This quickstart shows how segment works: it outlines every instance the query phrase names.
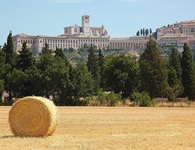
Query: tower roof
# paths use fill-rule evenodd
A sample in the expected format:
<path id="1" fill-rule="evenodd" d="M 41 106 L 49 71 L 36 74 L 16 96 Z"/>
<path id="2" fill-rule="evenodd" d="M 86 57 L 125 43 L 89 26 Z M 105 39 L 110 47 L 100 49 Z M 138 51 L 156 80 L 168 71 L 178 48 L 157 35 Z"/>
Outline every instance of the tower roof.
<path id="1" fill-rule="evenodd" d="M 81 17 L 91 17 L 88 15 L 84 15 Z"/>

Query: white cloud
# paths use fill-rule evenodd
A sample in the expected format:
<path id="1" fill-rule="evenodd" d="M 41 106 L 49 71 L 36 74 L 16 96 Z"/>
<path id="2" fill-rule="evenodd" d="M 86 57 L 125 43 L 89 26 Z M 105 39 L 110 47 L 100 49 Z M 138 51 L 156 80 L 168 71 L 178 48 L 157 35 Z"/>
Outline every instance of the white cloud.
<path id="1" fill-rule="evenodd" d="M 82 3 L 91 2 L 94 0 L 43 0 L 46 2 L 54 4 L 55 3 L 60 4 L 62 4 L 65 3 L 63 4 L 70 3 L 68 4 L 73 3 Z"/>

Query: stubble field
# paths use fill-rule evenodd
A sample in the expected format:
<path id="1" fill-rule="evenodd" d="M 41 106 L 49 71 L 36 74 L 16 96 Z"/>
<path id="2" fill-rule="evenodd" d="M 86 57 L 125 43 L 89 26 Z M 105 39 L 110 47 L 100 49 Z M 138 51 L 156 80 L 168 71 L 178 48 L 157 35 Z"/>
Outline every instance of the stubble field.
<path id="1" fill-rule="evenodd" d="M 180 150 L 195 150 L 195 108 L 165 108 L 161 107 L 153 108 L 125 107 L 58 107 L 59 113 L 59 122 L 57 130 L 52 136 L 36 138 L 32 137 L 17 137 L 13 136 L 10 130 L 8 122 L 8 114 L 10 107 L 2 107 L 0 109 L 0 149 L 5 150 L 46 150 L 50 149 L 55 150 L 63 150 L 61 149 L 70 150 L 126 150 L 137 149 L 141 150 L 143 149 L 154 150 L 152 149 L 161 150 L 173 149 Z"/>

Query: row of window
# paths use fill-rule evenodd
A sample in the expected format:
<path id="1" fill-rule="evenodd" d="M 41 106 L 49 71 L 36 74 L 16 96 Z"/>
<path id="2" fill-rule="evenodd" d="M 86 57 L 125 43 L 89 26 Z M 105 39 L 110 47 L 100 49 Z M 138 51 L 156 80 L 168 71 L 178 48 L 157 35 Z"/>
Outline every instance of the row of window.
<path id="1" fill-rule="evenodd" d="M 43 41 L 41 40 L 38 42 L 43 43 L 41 42 L 46 43 L 50 44 L 48 45 L 53 44 L 57 45 L 62 44 L 66 45 L 69 44 L 78 44 L 78 43 L 82 44 L 86 43 L 88 44 L 93 43 L 97 43 L 95 44 L 100 43 L 100 44 L 103 43 L 108 43 L 108 40 L 66 40 L 54 39 L 56 40 L 52 39 L 43 39 Z M 32 39 L 23 39 L 20 41 L 17 42 L 19 43 L 21 42 L 22 43 L 26 42 L 28 44 L 33 44 L 34 42 L 34 40 Z"/>
<path id="2" fill-rule="evenodd" d="M 78 43 L 83 42 L 92 42 L 90 43 L 95 42 L 108 42 L 108 40 L 104 39 L 85 39 L 71 40 L 65 39 L 67 40 L 63 39 L 64 40 L 60 39 L 43 39 L 43 43 L 76 43 L 80 42 Z"/>
<path id="3" fill-rule="evenodd" d="M 142 46 L 146 46 L 146 43 L 110 43 L 110 46 L 117 47 L 122 47 L 120 46 L 125 47 L 123 46 L 129 47 Z"/>
<path id="4" fill-rule="evenodd" d="M 77 48 L 84 47 L 84 44 L 77 45 L 73 44 L 74 45 L 70 44 L 49 44 L 49 48 L 51 49 L 62 48 L 62 49 L 67 48 Z M 98 45 L 98 47 L 102 47 L 102 48 L 107 46 L 105 45 L 107 44 L 100 44 L 102 45 Z"/>
<path id="5" fill-rule="evenodd" d="M 34 40 L 30 39 L 23 39 L 20 41 L 17 42 L 20 43 L 21 42 L 22 43 L 26 42 L 28 44 L 32 44 Z"/>
<path id="6" fill-rule="evenodd" d="M 69 40 L 55 39 L 43 39 L 43 42 L 46 43 L 77 43 L 77 40 Z"/>
<path id="7" fill-rule="evenodd" d="M 171 38 L 162 38 L 162 40 L 170 41 L 171 40 L 186 40 L 188 38 L 184 37 L 175 37 Z"/>

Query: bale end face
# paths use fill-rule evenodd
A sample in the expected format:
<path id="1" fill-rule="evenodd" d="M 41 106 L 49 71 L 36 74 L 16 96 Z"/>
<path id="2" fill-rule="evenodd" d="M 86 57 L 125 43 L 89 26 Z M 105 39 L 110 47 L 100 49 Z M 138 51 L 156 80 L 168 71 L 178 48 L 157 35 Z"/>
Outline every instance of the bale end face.
<path id="1" fill-rule="evenodd" d="M 9 121 L 11 130 L 15 136 L 34 136 L 36 137 L 41 136 L 45 136 L 53 134 L 56 129 L 58 121 L 58 114 L 57 109 L 53 102 L 45 98 L 41 97 L 27 97 L 20 99 L 14 103 L 9 112 Z"/>

